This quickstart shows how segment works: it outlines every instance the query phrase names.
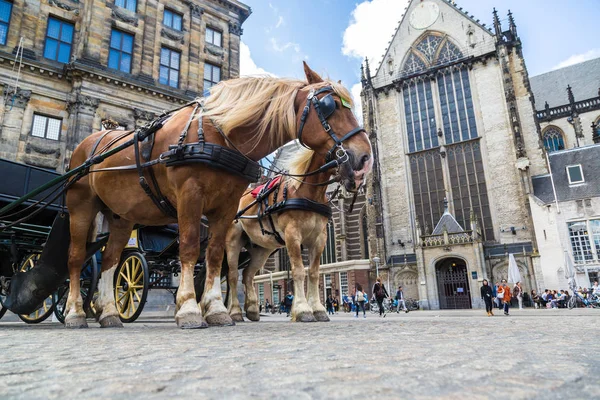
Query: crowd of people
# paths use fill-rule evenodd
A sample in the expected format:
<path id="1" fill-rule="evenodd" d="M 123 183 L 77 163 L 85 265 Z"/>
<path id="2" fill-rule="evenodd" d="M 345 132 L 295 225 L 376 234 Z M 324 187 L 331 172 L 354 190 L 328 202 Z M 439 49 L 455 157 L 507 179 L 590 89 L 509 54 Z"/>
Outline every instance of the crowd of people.
<path id="1" fill-rule="evenodd" d="M 553 290 L 545 289 L 543 293 L 539 294 L 536 290 L 531 290 L 529 294 L 524 291 L 522 287 L 521 282 L 517 282 L 512 289 L 507 285 L 507 281 L 504 279 L 492 286 L 485 278 L 482 283 L 481 292 L 481 296 L 485 303 L 487 315 L 493 317 L 493 307 L 504 310 L 504 314 L 508 316 L 511 305 L 516 299 L 519 309 L 523 309 L 524 300 L 530 302 L 533 307 L 537 309 L 544 308 L 558 309 L 559 308 L 566 308 L 571 295 L 568 290 Z M 592 295 L 600 296 L 600 287 L 596 280 L 591 289 L 583 288 L 579 287 L 577 291 L 579 296 L 584 299 Z"/>

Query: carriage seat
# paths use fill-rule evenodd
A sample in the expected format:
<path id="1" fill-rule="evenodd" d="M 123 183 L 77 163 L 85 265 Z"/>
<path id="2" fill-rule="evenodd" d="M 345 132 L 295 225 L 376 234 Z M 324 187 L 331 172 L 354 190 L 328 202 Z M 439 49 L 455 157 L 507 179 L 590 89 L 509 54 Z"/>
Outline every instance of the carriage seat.
<path id="1" fill-rule="evenodd" d="M 144 251 L 154 252 L 158 253 L 162 251 L 178 237 L 178 224 L 170 224 L 170 225 L 157 227 L 153 226 L 147 226 L 139 229 L 139 238 L 141 246 Z"/>
<path id="2" fill-rule="evenodd" d="M 268 185 L 267 190 L 268 190 L 272 188 L 279 183 L 281 179 L 281 174 L 268 182 Z M 266 184 L 264 184 L 259 186 L 252 190 L 251 195 L 252 193 L 253 198 L 257 198 L 258 194 L 262 191 Z"/>

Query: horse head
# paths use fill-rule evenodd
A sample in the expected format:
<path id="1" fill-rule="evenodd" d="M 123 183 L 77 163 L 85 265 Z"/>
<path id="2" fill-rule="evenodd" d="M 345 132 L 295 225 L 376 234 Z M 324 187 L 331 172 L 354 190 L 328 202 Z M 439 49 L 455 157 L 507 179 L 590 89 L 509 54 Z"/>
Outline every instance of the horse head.
<path id="1" fill-rule="evenodd" d="M 304 68 L 308 85 L 298 90 L 295 102 L 298 130 L 297 136 L 300 143 L 324 157 L 327 167 L 337 167 L 337 174 L 345 188 L 351 192 L 356 192 L 364 182 L 373 165 L 372 148 L 366 131 L 359 125 L 353 112 L 350 94 L 341 84 L 324 80 L 304 62 Z"/>

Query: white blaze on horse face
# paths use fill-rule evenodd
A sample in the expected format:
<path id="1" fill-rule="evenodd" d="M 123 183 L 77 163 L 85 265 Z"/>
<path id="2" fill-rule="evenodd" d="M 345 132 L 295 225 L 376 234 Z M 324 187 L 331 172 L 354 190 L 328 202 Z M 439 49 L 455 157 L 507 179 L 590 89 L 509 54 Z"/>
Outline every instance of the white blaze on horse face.
<path id="1" fill-rule="evenodd" d="M 102 272 L 98 285 L 99 294 L 97 302 L 99 306 L 102 311 L 101 317 L 109 315 L 114 315 L 116 311 L 114 292 L 114 273 L 118 265 L 116 264 L 108 270 Z"/>

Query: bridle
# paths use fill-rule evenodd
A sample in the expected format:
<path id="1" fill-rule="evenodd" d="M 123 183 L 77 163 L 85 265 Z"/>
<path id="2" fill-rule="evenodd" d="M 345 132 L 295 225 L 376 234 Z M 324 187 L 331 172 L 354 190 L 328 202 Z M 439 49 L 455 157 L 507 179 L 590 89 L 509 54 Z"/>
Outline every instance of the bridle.
<path id="1" fill-rule="evenodd" d="M 343 146 L 343 142 L 360 132 L 366 132 L 364 128 L 359 126 L 351 130 L 340 138 L 336 134 L 330 125 L 327 120 L 336 110 L 336 105 L 332 94 L 334 90 L 332 86 L 326 86 L 317 90 L 311 89 L 308 95 L 304 109 L 302 114 L 297 138 L 300 144 L 306 148 L 310 148 L 302 141 L 302 135 L 304 126 L 309 114 L 311 103 L 315 110 L 323 128 L 334 141 L 334 145 L 327 153 L 325 157 L 326 164 L 319 168 L 317 171 L 322 172 L 340 165 L 349 161 L 349 157 Z M 328 93 L 320 99 L 317 96 L 323 93 Z"/>

